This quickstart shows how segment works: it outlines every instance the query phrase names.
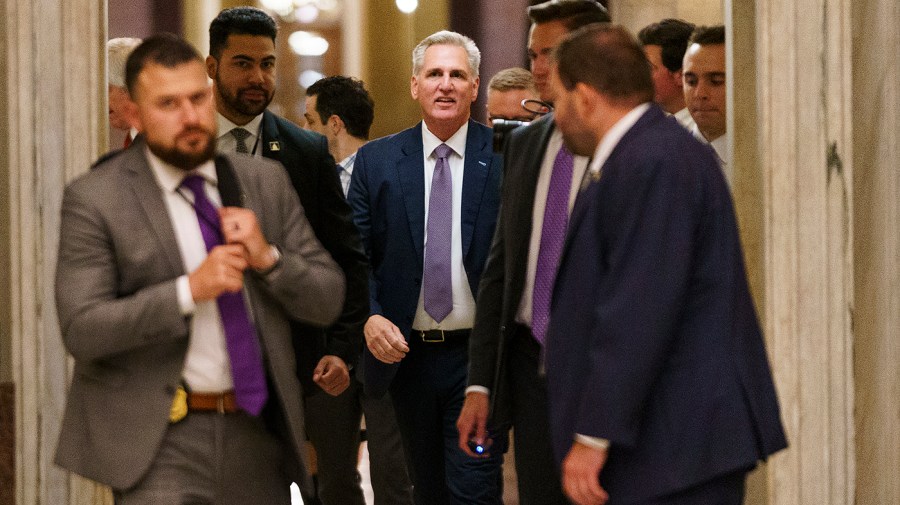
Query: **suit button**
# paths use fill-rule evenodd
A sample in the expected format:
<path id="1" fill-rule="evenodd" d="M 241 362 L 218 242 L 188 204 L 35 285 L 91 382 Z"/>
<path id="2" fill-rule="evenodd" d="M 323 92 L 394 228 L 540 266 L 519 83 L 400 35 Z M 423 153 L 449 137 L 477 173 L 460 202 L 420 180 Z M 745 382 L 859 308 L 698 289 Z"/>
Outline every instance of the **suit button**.
<path id="1" fill-rule="evenodd" d="M 418 286 L 421 282 L 421 279 L 419 278 L 415 278 L 414 281 Z"/>
<path id="2" fill-rule="evenodd" d="M 177 388 L 176 386 L 170 385 L 166 385 L 164 389 L 165 389 L 165 392 L 170 395 L 174 394 Z"/>

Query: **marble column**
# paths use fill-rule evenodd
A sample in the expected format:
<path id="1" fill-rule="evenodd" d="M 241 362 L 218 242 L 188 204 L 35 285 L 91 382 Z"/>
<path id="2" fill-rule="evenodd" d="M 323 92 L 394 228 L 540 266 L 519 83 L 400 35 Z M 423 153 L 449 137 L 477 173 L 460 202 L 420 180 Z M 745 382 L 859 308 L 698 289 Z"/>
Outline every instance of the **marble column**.
<path id="1" fill-rule="evenodd" d="M 896 58 L 900 53 L 900 36 L 897 32 L 897 22 L 900 18 L 900 4 L 895 0 L 866 0 L 853 3 L 853 108 L 855 125 L 853 137 L 854 211 L 855 311 L 854 315 L 856 402 L 856 466 L 857 470 L 856 503 L 861 505 L 900 504 L 900 398 L 900 262 L 900 118 L 900 67 Z"/>
<path id="2" fill-rule="evenodd" d="M 733 67 L 735 81 L 755 78 L 755 103 L 757 118 L 755 132 L 755 162 L 761 178 L 761 201 L 754 202 L 762 217 L 761 256 L 763 296 L 758 299 L 791 448 L 772 458 L 767 477 L 768 504 L 853 504 L 855 485 L 853 348 L 854 260 L 852 247 L 853 231 L 853 165 L 850 1 L 846 0 L 757 0 L 755 4 L 755 66 L 750 68 Z M 735 138 L 736 167 L 747 164 L 742 159 L 742 138 Z M 726 2 L 726 10 L 733 10 L 740 2 Z M 743 23 L 742 18 L 734 17 L 733 25 Z"/>
<path id="3" fill-rule="evenodd" d="M 1 0 L 0 23 L 3 41 L 0 45 L 0 68 L 4 69 L 0 108 L 3 124 L 0 130 L 0 171 L 2 175 L 0 215 L 5 223 L 0 229 L 6 266 L 1 319 L 9 321 L 8 332 L 3 334 L 10 347 L 10 368 L 15 400 L 15 504 L 103 504 L 103 491 L 90 484 L 73 478 L 55 466 L 52 462 L 70 369 L 68 359 L 60 339 L 53 296 L 53 283 L 62 190 L 66 181 L 86 169 L 106 145 L 104 45 L 106 29 L 106 3 L 102 0 L 35 0 L 28 2 Z"/>

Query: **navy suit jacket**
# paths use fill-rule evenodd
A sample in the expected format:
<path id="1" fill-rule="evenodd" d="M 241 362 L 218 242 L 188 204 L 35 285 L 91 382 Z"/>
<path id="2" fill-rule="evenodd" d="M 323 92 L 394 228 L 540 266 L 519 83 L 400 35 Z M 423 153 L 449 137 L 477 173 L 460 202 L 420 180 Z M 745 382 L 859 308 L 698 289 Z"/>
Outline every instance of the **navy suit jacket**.
<path id="1" fill-rule="evenodd" d="M 322 391 L 312 380 L 313 369 L 324 354 L 336 355 L 352 366 L 357 362 L 363 341 L 362 328 L 369 314 L 368 299 L 368 264 L 356 229 L 353 223 L 351 210 L 345 199 L 337 174 L 335 162 L 328 151 L 326 137 L 306 130 L 266 110 L 263 115 L 262 128 L 262 156 L 279 161 L 285 168 L 316 237 L 344 272 L 347 285 L 346 296 L 340 319 L 326 330 L 297 321 L 292 322 L 294 345 L 297 351 L 298 373 L 306 394 Z"/>
<path id="2" fill-rule="evenodd" d="M 396 325 L 408 340 L 421 290 L 424 254 L 425 205 L 422 129 L 422 122 L 412 128 L 368 143 L 358 151 L 348 196 L 370 265 L 370 313 L 381 315 Z M 466 145 L 462 195 L 461 228 L 463 261 L 473 297 L 478 291 L 478 286 L 488 253 L 498 211 L 502 163 L 499 156 L 492 152 L 492 130 L 470 119 Z M 363 356 L 363 381 L 368 393 L 379 396 L 385 393 L 398 367 L 380 362 L 365 348 Z"/>
<path id="3" fill-rule="evenodd" d="M 760 460 L 786 446 L 776 395 L 761 333 L 746 280 L 743 258 L 729 189 L 709 147 L 702 145 L 657 107 L 652 105 L 617 145 L 602 168 L 600 179 L 592 181 L 579 195 L 574 208 L 554 293 L 546 352 L 546 365 L 554 451 L 560 462 L 571 447 L 575 433 L 611 440 L 609 456 L 600 478 L 613 503 L 645 499 L 676 492 L 735 471 L 749 470 Z"/>

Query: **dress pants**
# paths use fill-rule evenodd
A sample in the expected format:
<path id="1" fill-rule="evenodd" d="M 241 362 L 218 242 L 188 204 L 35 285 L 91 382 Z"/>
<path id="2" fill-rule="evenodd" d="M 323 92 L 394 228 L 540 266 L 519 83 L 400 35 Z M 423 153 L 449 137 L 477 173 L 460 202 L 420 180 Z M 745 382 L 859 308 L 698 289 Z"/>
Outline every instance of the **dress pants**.
<path id="1" fill-rule="evenodd" d="M 290 505 L 290 479 L 286 472 L 286 459 L 283 452 L 289 444 L 279 440 L 268 431 L 261 419 L 241 413 L 232 414 L 200 413 L 191 412 L 180 422 L 170 425 L 153 463 L 148 471 L 132 489 L 114 491 L 116 505 L 240 505 L 255 504 Z"/>
<path id="2" fill-rule="evenodd" d="M 517 324 L 509 345 L 506 371 L 509 388 L 515 459 L 520 505 L 566 505 L 570 504 L 562 490 L 560 473 L 553 454 L 550 432 L 546 382 L 545 377 L 539 373 L 541 346 L 533 337 L 528 327 Z"/>
<path id="3" fill-rule="evenodd" d="M 741 505 L 744 500 L 746 476 L 750 469 L 737 471 L 691 487 L 686 490 L 662 497 L 639 502 L 627 505 Z M 626 505 L 622 502 L 616 501 L 612 493 L 607 505 Z"/>
<path id="4" fill-rule="evenodd" d="M 360 418 L 365 413 L 372 484 L 376 505 L 412 505 L 412 493 L 392 402 L 388 395 L 380 399 L 371 398 L 364 394 L 363 386 L 352 376 L 350 385 L 342 394 L 335 397 L 320 391 L 305 399 L 305 417 L 308 436 L 316 450 L 318 467 L 317 476 L 318 497 L 323 505 L 365 505 L 357 469 L 357 465 L 360 443 Z"/>
<path id="5" fill-rule="evenodd" d="M 409 340 L 410 351 L 402 361 L 391 386 L 391 393 L 393 397 L 417 505 L 502 505 L 502 462 L 507 443 L 505 439 L 495 440 L 488 458 L 471 458 L 458 448 L 458 433 L 455 424 L 463 405 L 468 369 L 468 338 L 460 338 L 440 343 L 424 343 L 415 333 Z"/>

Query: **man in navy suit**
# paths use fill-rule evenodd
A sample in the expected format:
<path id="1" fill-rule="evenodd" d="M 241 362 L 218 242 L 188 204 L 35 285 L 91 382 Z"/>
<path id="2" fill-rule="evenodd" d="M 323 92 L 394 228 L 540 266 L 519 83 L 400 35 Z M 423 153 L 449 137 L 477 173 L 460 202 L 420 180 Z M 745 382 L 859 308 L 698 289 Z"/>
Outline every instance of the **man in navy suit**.
<path id="1" fill-rule="evenodd" d="M 488 253 L 498 211 L 501 165 L 492 152 L 492 130 L 470 119 L 470 108 L 477 95 L 480 54 L 473 41 L 457 33 L 442 31 L 425 38 L 413 51 L 412 97 L 420 103 L 424 120 L 409 130 L 365 144 L 358 152 L 348 197 L 371 265 L 370 290 L 371 314 L 365 326 L 364 382 L 368 392 L 382 395 L 390 386 L 414 487 L 416 504 L 501 504 L 501 469 L 503 442 L 497 442 L 486 458 L 468 458 L 458 446 L 454 423 L 462 406 L 467 379 L 468 337 L 474 318 L 474 298 Z"/>
<path id="2" fill-rule="evenodd" d="M 564 490 L 576 504 L 741 504 L 746 474 L 761 460 L 786 446 L 778 405 L 760 329 L 748 288 L 730 192 L 712 152 L 652 102 L 654 94 L 650 67 L 638 42 L 622 27 L 600 24 L 577 30 L 557 48 L 552 84 L 556 89 L 555 120 L 568 146 L 576 153 L 593 156 L 586 181 L 573 210 L 554 291 L 546 349 L 546 365 L 554 451 L 561 464 Z"/>
<path id="3" fill-rule="evenodd" d="M 360 419 L 341 407 L 345 400 L 340 396 L 350 385 L 350 370 L 357 360 L 362 346 L 362 327 L 368 314 L 368 279 L 366 258 L 337 176 L 335 163 L 329 152 L 325 137 L 303 129 L 267 110 L 275 91 L 276 63 L 275 42 L 277 27 L 275 21 L 263 11 L 249 6 L 223 10 L 210 24 L 210 55 L 206 58 L 207 72 L 213 83 L 220 137 L 218 143 L 220 151 L 235 152 L 276 160 L 284 166 L 317 238 L 342 269 L 347 282 L 347 295 L 338 322 L 326 329 L 292 321 L 292 330 L 300 379 L 303 389 L 308 434 L 319 458 L 318 493 L 325 504 L 363 505 L 364 500 L 355 469 Z M 352 458 L 351 465 L 345 462 L 348 452 Z M 332 431 L 323 430 L 322 426 L 334 427 Z"/>

